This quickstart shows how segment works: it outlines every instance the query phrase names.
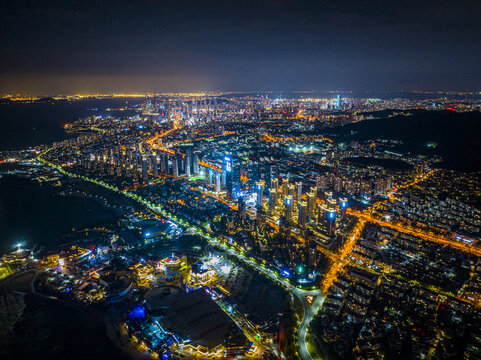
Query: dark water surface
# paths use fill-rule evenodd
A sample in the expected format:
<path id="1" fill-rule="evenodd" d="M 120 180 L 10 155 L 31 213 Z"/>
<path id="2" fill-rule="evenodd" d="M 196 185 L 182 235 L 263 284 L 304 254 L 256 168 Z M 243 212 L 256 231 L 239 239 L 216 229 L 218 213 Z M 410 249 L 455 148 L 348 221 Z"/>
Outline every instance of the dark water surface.
<path id="1" fill-rule="evenodd" d="M 107 108 L 115 109 L 126 105 L 126 100 L 130 104 L 139 103 L 138 99 L 88 99 L 71 102 L 67 101 L 33 102 L 35 103 L 6 103 L 0 104 L 0 151 L 15 150 L 19 150 L 43 144 L 47 144 L 66 139 L 72 136 L 66 133 L 63 128 L 66 123 L 70 123 L 87 116 L 94 115 L 121 117 L 133 115 L 135 111 L 106 111 Z"/>
<path id="2" fill-rule="evenodd" d="M 52 197 L 53 190 L 47 185 L 41 185 L 36 182 L 12 176 L 3 176 L 0 180 L 0 254 L 12 251 L 16 243 L 23 243 L 25 247 L 30 248 L 34 245 L 43 246 L 47 249 L 54 249 L 58 247 L 57 240 L 59 236 L 72 230 L 72 228 L 96 224 L 116 219 L 116 215 L 111 210 L 105 209 L 93 200 L 77 198 L 76 199 Z"/>

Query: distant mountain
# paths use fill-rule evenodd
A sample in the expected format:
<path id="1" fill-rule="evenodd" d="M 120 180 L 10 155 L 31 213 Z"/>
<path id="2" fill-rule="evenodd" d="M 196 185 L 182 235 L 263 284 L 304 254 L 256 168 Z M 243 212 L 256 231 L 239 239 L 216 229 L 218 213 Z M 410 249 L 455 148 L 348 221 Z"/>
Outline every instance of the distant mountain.
<path id="1" fill-rule="evenodd" d="M 404 143 L 395 150 L 405 153 L 422 154 L 437 154 L 444 158 L 443 166 L 450 169 L 465 171 L 481 171 L 481 112 L 470 112 L 460 113 L 452 111 L 422 111 L 410 116 L 398 116 L 364 121 L 330 129 L 329 133 L 339 140 L 348 141 L 364 141 L 378 138 L 400 140 Z"/>

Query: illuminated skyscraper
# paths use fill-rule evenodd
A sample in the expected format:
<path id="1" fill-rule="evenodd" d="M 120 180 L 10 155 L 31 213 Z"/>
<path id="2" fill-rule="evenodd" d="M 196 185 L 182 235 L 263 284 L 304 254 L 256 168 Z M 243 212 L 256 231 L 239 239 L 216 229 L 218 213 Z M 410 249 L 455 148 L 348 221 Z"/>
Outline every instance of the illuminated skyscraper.
<path id="1" fill-rule="evenodd" d="M 210 185 L 212 185 L 213 184 L 214 172 L 211 168 L 207 168 L 208 174 L 208 180 L 207 184 Z"/>
<path id="2" fill-rule="evenodd" d="M 260 208 L 262 208 L 263 198 L 263 182 L 256 182 L 257 203 L 257 206 Z"/>
<path id="3" fill-rule="evenodd" d="M 216 192 L 220 192 L 221 190 L 221 174 L 220 172 L 216 172 L 215 175 L 215 190 Z"/>
<path id="4" fill-rule="evenodd" d="M 270 188 L 273 189 L 275 189 L 277 192 L 278 186 L 278 179 L 276 178 L 271 178 L 271 184 Z"/>
<path id="5" fill-rule="evenodd" d="M 188 150 L 185 159 L 185 172 L 187 176 L 189 176 L 191 175 L 192 157 L 192 151 L 190 150 Z"/>
<path id="6" fill-rule="evenodd" d="M 326 226 L 329 236 L 333 236 L 335 232 L 336 228 L 336 212 L 332 210 L 328 210 L 327 213 L 327 222 Z"/>
<path id="7" fill-rule="evenodd" d="M 238 211 L 240 212 L 241 218 L 244 222 L 246 219 L 247 214 L 246 209 L 246 205 L 244 199 L 241 197 L 239 197 L 238 200 Z"/>
<path id="8" fill-rule="evenodd" d="M 292 197 L 294 200 L 295 196 L 296 188 L 294 184 L 288 186 L 288 195 Z"/>
<path id="9" fill-rule="evenodd" d="M 315 194 L 311 192 L 307 194 L 307 217 L 310 219 L 315 220 L 314 214 L 315 212 L 316 198 Z"/>
<path id="10" fill-rule="evenodd" d="M 327 204 L 327 208 L 328 210 L 335 211 L 336 209 L 336 200 L 331 198 L 332 199 L 327 199 L 326 204 Z"/>
<path id="11" fill-rule="evenodd" d="M 297 193 L 297 201 L 301 201 L 302 197 L 302 182 L 298 182 L 296 183 Z"/>
<path id="12" fill-rule="evenodd" d="M 199 163 L 198 154 L 194 154 L 193 159 L 193 171 L 195 175 L 199 174 Z"/>
<path id="13" fill-rule="evenodd" d="M 269 211 L 271 215 L 272 215 L 275 210 L 275 209 L 277 202 L 277 189 L 272 188 L 270 189 L 269 190 Z"/>
<path id="14" fill-rule="evenodd" d="M 163 163 L 162 172 L 165 174 L 169 174 L 169 162 L 168 155 L 165 153 L 163 153 L 162 158 L 162 165 Z"/>
<path id="15" fill-rule="evenodd" d="M 323 225 L 329 235 L 330 236 L 334 235 L 336 227 L 336 211 L 334 210 L 328 209 L 328 207 L 324 206 L 319 206 L 319 213 L 318 217 L 319 219 L 319 223 Z"/>
<path id="16" fill-rule="evenodd" d="M 142 164 L 142 176 L 144 184 L 148 182 L 148 173 L 149 169 L 148 162 L 146 159 L 143 159 Z"/>
<path id="17" fill-rule="evenodd" d="M 152 172 L 154 177 L 158 177 L 159 173 L 158 172 L 158 167 L 157 156 L 155 155 L 151 155 L 151 164 Z"/>
<path id="18" fill-rule="evenodd" d="M 179 164 L 178 159 L 175 155 L 172 159 L 173 163 L 173 177 L 175 178 L 179 176 Z"/>
<path id="19" fill-rule="evenodd" d="M 288 178 L 284 178 L 282 184 L 282 193 L 284 200 L 288 194 L 289 180 Z"/>
<path id="20" fill-rule="evenodd" d="M 307 203 L 305 202 L 299 201 L 298 204 L 298 223 L 299 227 L 303 228 L 306 226 L 307 216 Z"/>
<path id="21" fill-rule="evenodd" d="M 340 198 L 339 201 L 340 212 L 341 218 L 345 218 L 347 211 L 348 206 L 348 202 L 347 198 Z"/>
<path id="22" fill-rule="evenodd" d="M 293 210 L 293 200 L 292 196 L 287 195 L 285 199 L 285 215 L 288 222 L 292 222 Z"/>

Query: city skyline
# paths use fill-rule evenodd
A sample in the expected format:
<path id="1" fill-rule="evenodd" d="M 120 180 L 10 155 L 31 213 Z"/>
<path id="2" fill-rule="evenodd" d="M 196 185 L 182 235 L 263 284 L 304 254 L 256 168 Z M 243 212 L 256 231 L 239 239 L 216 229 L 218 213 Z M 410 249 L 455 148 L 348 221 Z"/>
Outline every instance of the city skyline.
<path id="1" fill-rule="evenodd" d="M 97 360 L 235 360 L 307 360 L 450 359 L 481 360 L 481 0 L 190 0 L 178 1 L 156 0 L 17 0 L 4 2 L 0 14 L 0 326 L 0 359 Z"/>

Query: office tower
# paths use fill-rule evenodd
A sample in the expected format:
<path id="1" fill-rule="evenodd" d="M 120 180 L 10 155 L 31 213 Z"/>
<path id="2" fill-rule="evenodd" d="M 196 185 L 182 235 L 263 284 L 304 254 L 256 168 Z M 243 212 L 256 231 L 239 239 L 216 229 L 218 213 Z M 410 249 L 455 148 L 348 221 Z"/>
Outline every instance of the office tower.
<path id="1" fill-rule="evenodd" d="M 314 194 L 315 199 L 317 199 L 318 195 L 317 187 L 313 186 L 310 188 L 310 192 Z"/>
<path id="2" fill-rule="evenodd" d="M 325 198 L 328 199 L 332 199 L 333 194 L 332 191 L 326 191 L 325 194 Z"/>
<path id="3" fill-rule="evenodd" d="M 257 203 L 257 206 L 261 208 L 262 208 L 263 198 L 263 182 L 256 182 Z"/>
<path id="4" fill-rule="evenodd" d="M 306 226 L 307 216 L 307 203 L 305 202 L 299 201 L 298 204 L 298 223 L 299 227 L 303 228 Z"/>
<path id="5" fill-rule="evenodd" d="M 292 222 L 293 210 L 293 200 L 292 196 L 287 195 L 285 198 L 285 215 L 288 222 Z"/>
<path id="6" fill-rule="evenodd" d="M 296 183 L 297 195 L 297 201 L 301 201 L 302 197 L 302 182 L 298 182 Z"/>
<path id="7" fill-rule="evenodd" d="M 269 211 L 271 215 L 272 215 L 275 210 L 275 209 L 277 202 L 277 189 L 272 188 L 270 189 L 269 190 Z"/>
<path id="8" fill-rule="evenodd" d="M 216 192 L 220 192 L 221 190 L 221 173 L 216 171 L 215 178 L 216 178 L 215 185 L 215 190 Z"/>

